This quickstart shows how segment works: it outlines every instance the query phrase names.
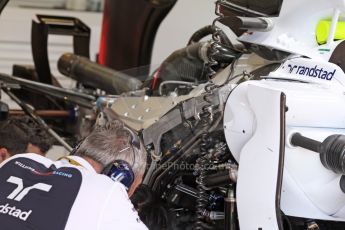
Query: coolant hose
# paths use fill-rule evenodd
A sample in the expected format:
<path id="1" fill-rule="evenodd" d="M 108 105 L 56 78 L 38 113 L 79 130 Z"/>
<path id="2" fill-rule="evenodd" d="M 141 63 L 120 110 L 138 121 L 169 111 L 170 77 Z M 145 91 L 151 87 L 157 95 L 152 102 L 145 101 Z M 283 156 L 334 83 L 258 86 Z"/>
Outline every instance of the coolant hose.
<path id="1" fill-rule="evenodd" d="M 199 42 L 200 40 L 209 35 L 211 35 L 215 33 L 216 32 L 216 28 L 215 27 L 211 25 L 208 25 L 201 28 L 194 33 L 193 34 L 188 42 L 188 45 Z M 221 41 L 224 45 L 231 47 L 231 43 L 227 36 L 226 35 L 222 30 L 218 29 L 217 31 Z"/>

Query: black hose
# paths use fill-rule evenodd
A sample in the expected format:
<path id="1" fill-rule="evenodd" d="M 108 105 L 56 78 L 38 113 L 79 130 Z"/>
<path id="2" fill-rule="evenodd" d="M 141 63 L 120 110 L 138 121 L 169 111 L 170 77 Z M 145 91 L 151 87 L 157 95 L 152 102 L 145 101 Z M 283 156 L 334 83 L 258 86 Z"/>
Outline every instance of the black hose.
<path id="1" fill-rule="evenodd" d="M 168 81 L 172 80 L 192 82 L 204 82 L 209 79 L 206 75 L 205 67 L 205 63 L 209 62 L 210 60 L 215 61 L 218 63 L 231 63 L 240 56 L 240 54 L 228 47 L 218 45 L 220 44 L 212 45 L 209 43 L 204 43 L 200 42 L 198 43 L 194 43 L 172 53 L 169 57 L 165 59 L 160 68 L 160 76 L 163 81 Z"/>
<path id="2" fill-rule="evenodd" d="M 217 28 L 211 25 L 209 25 L 201 28 L 194 33 L 193 34 L 188 42 L 188 45 L 199 42 L 200 40 L 209 35 L 211 35 L 215 33 Z M 230 41 L 224 32 L 218 28 L 217 29 L 218 34 L 220 37 L 221 41 L 224 45 L 229 46 L 231 47 L 232 45 Z"/>
<path id="3" fill-rule="evenodd" d="M 209 35 L 212 35 L 214 31 L 212 25 L 207 25 L 209 26 L 205 26 L 201 28 L 195 32 L 193 34 L 190 39 L 189 38 L 188 45 L 189 45 L 193 43 L 197 43 L 198 42 L 203 38 Z"/>

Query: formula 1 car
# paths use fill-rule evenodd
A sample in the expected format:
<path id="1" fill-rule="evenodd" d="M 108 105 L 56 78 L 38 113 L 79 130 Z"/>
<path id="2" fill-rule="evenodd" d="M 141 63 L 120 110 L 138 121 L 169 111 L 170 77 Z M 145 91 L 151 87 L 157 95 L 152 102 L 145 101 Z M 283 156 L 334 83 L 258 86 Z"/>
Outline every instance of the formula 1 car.
<path id="1" fill-rule="evenodd" d="M 80 97 L 93 103 L 97 117 L 94 123 L 101 125 L 108 120 L 119 119 L 138 135 L 149 156 L 148 167 L 143 183 L 151 187 L 173 214 L 176 223 L 171 229 L 210 229 L 243 230 L 345 229 L 345 110 L 343 104 L 345 100 L 345 59 L 343 55 L 345 37 L 343 15 L 345 2 L 341 0 L 328 1 L 324 0 L 249 1 L 233 0 L 217 0 L 216 5 L 217 17 L 210 26 L 206 26 L 193 34 L 187 46 L 175 52 L 167 58 L 148 80 L 143 83 L 136 79 L 100 66 L 76 55 L 66 54 L 59 60 L 59 68 L 64 74 L 93 87 L 115 95 L 98 95 L 94 98 Z M 16 78 L 1 74 L 0 80 L 29 86 Z M 210 40 L 202 39 L 207 35 L 213 36 Z M 223 32 L 230 27 L 230 33 Z"/>

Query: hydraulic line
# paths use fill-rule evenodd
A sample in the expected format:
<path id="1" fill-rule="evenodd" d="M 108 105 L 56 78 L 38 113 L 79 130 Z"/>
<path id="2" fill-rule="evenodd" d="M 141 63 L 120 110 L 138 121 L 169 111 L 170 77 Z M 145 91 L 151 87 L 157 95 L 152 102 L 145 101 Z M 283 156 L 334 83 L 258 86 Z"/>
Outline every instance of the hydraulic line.
<path id="1" fill-rule="evenodd" d="M 195 223 L 195 229 L 200 230 L 204 229 L 203 224 L 205 217 L 203 213 L 207 205 L 208 200 L 204 198 L 207 194 L 205 189 L 206 185 L 205 183 L 206 171 L 206 165 L 209 161 L 208 156 L 208 150 L 209 142 L 208 135 L 209 133 L 206 128 L 213 122 L 213 106 L 210 99 L 213 94 L 213 89 L 215 86 L 211 83 L 205 86 L 205 93 L 204 100 L 208 104 L 204 106 L 200 115 L 200 121 L 204 131 L 201 137 L 200 152 L 200 156 L 196 162 L 196 168 L 195 172 L 198 176 L 196 180 L 198 193 L 196 209 L 197 211 L 197 220 Z"/>
<path id="2" fill-rule="evenodd" d="M 231 46 L 231 42 L 230 41 L 224 32 L 220 29 L 212 25 L 208 25 L 206 26 L 201 28 L 192 35 L 188 43 L 188 45 L 198 42 L 205 37 L 209 35 L 212 35 L 217 32 L 219 35 L 223 44 L 227 46 Z"/>

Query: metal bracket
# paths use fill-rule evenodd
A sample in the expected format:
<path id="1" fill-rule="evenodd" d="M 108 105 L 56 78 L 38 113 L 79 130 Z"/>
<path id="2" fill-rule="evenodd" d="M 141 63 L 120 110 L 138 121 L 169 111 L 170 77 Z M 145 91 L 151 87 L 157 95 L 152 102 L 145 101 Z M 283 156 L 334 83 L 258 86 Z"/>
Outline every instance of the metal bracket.
<path id="1" fill-rule="evenodd" d="M 174 109 L 161 118 L 160 118 L 158 122 L 155 123 L 148 128 L 143 130 L 142 135 L 143 133 L 143 139 L 145 146 L 151 144 L 153 144 L 154 148 L 154 155 L 159 156 L 161 152 L 160 144 L 162 136 L 165 133 L 182 123 L 182 119 L 181 114 L 179 109 Z"/>
<path id="2" fill-rule="evenodd" d="M 198 115 L 203 111 L 203 108 L 211 103 L 212 106 L 217 106 L 221 103 L 220 102 L 218 94 L 219 90 L 217 88 L 214 93 L 210 99 L 210 102 L 206 102 L 204 98 L 205 96 L 206 95 L 202 95 L 183 102 L 182 105 L 184 118 L 187 119 L 194 117 L 197 119 L 199 119 Z"/>

